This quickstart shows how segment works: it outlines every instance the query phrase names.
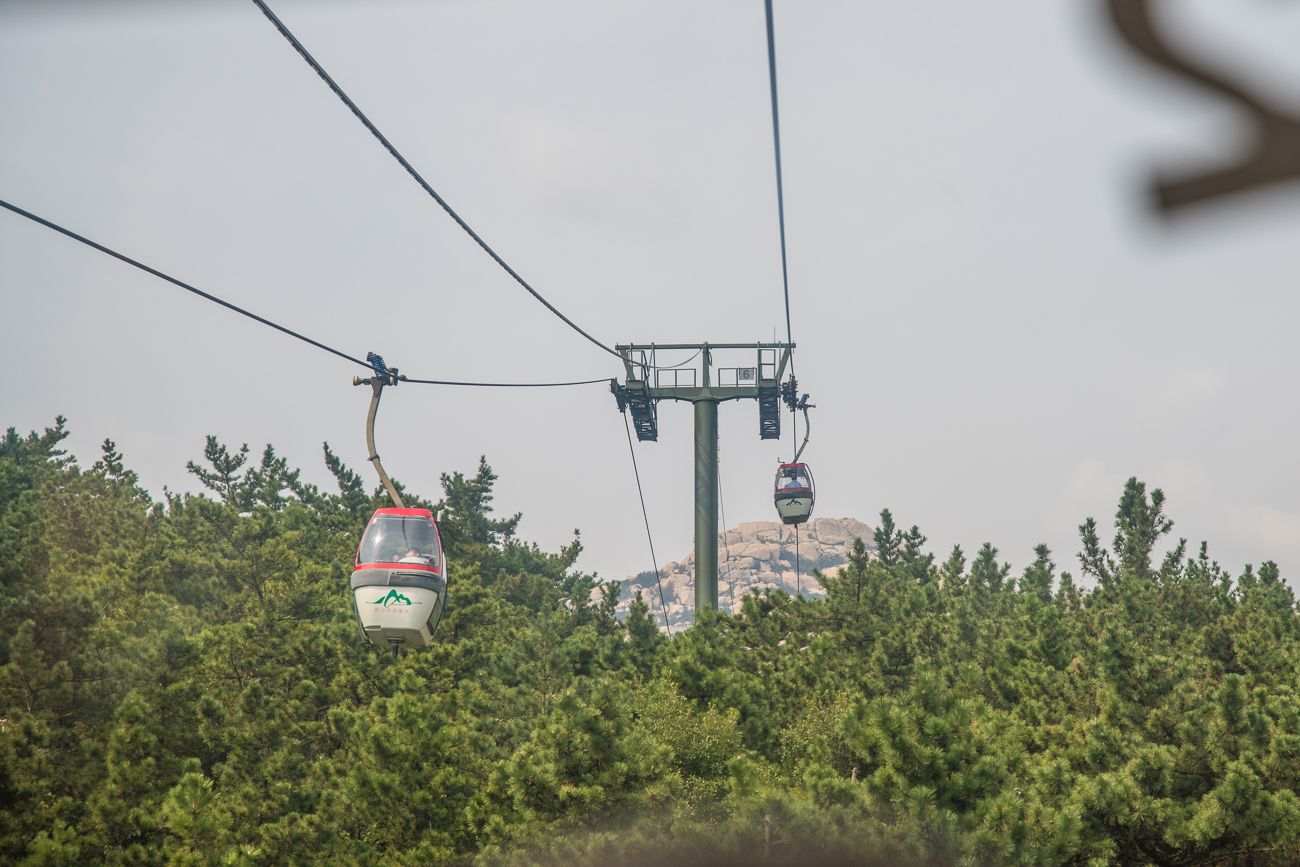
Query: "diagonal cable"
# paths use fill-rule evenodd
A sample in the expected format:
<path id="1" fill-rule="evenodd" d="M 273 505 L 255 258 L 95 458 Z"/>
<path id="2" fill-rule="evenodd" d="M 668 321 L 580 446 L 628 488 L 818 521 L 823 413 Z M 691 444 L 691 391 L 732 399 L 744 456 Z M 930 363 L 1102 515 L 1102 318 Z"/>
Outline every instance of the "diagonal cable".
<path id="1" fill-rule="evenodd" d="M 0 206 L 152 275 L 224 307 L 337 356 L 373 370 L 371 363 L 353 357 L 244 309 L 144 264 L 61 226 L 0 199 Z M 545 383 L 496 383 L 449 381 L 414 379 L 402 375 L 397 378 L 404 383 L 474 387 L 511 388 L 566 387 L 611 382 L 609 378 L 580 381 Z"/>
<path id="2" fill-rule="evenodd" d="M 720 460 L 717 474 L 719 502 L 723 526 L 723 531 L 722 535 L 726 554 L 726 570 L 725 574 L 728 585 L 728 592 L 729 602 L 727 610 L 730 614 L 734 601 L 734 583 L 730 576 L 731 570 L 729 544 L 728 537 L 729 533 L 727 521 L 725 517 L 725 502 L 723 496 L 723 490 L 720 467 Z"/>
<path id="3" fill-rule="evenodd" d="M 780 239 L 785 310 L 785 315 L 787 326 L 787 342 L 792 343 L 786 246 L 784 218 L 782 168 L 780 145 L 777 76 L 774 37 L 774 26 L 772 0 L 765 0 L 767 39 L 769 62 L 772 114 L 774 141 Z M 790 357 L 793 371 L 793 350 Z"/>
<path id="4" fill-rule="evenodd" d="M 263 0 L 252 0 L 271 22 L 337 96 L 408 173 L 489 256 L 538 301 L 569 326 L 604 351 L 621 359 L 617 352 L 597 340 L 562 313 L 532 287 L 493 250 L 447 203 L 400 153 L 335 82 L 299 41 L 276 16 Z"/>
<path id="5" fill-rule="evenodd" d="M 661 601 L 661 609 L 668 635 L 672 637 L 671 627 L 668 620 L 668 615 L 658 567 L 653 545 L 644 498 L 639 477 L 633 444 L 626 412 L 624 417 L 629 447 L 631 455 L 644 519 L 654 568 L 657 586 Z"/>
<path id="6" fill-rule="evenodd" d="M 609 384 L 613 380 L 607 378 L 579 381 L 544 383 L 498 383 L 447 381 L 412 379 L 400 374 L 398 381 L 415 384 L 422 384 L 487 388 L 530 388 L 578 386 L 598 383 Z"/>
<path id="7" fill-rule="evenodd" d="M 371 370 L 371 365 L 367 362 L 349 355 L 239 307 L 104 246 L 74 232 L 0 199 L 0 206 L 152 275 L 267 326 Z"/>
<path id="8" fill-rule="evenodd" d="M 765 0 L 766 23 L 769 65 L 776 176 L 778 200 L 778 210 L 785 316 L 787 327 L 787 342 L 793 344 L 792 337 L 784 215 L 782 168 L 780 145 L 777 79 L 772 0 Z M 792 405 L 792 428 L 797 443 L 797 417 Z M 790 352 L 791 377 L 793 377 L 795 369 L 793 348 Z"/>

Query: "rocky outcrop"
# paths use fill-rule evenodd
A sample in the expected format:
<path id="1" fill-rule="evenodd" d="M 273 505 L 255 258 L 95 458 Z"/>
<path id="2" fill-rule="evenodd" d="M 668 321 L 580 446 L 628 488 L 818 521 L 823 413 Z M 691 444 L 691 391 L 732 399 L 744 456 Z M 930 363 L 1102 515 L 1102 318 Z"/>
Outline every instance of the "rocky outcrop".
<path id="1" fill-rule="evenodd" d="M 799 571 L 795 569 L 795 528 L 775 522 L 747 522 L 719 535 L 719 605 L 738 613 L 745 593 L 767 589 L 781 589 L 793 595 L 800 591 L 807 596 L 822 597 L 825 591 L 812 575 L 814 568 L 826 575 L 833 575 L 846 563 L 855 539 L 861 537 L 869 550 L 875 550 L 872 528 L 854 519 L 819 518 L 800 526 L 798 543 Z M 694 599 L 694 553 L 681 561 L 665 564 L 659 571 L 668 618 L 674 630 L 688 627 L 693 621 Z M 630 602 L 639 589 L 663 628 L 659 594 L 653 571 L 624 580 L 619 605 L 619 616 L 625 616 Z"/>

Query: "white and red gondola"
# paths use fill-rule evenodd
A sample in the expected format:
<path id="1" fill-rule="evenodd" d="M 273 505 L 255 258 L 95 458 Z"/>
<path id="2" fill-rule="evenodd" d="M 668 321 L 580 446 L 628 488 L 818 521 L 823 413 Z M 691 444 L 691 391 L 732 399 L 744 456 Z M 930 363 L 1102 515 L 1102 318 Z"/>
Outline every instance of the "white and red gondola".
<path id="1" fill-rule="evenodd" d="M 776 473 L 774 496 L 776 508 L 784 524 L 798 524 L 806 522 L 810 516 L 814 505 L 815 495 L 815 484 L 809 466 L 803 463 L 782 463 Z"/>
<path id="2" fill-rule="evenodd" d="M 377 510 L 371 519 L 361 540 L 351 581 L 355 612 L 363 635 L 376 646 L 395 650 L 421 648 L 429 644 L 445 611 L 447 602 L 447 564 L 436 523 L 428 509 L 386 508 Z"/>

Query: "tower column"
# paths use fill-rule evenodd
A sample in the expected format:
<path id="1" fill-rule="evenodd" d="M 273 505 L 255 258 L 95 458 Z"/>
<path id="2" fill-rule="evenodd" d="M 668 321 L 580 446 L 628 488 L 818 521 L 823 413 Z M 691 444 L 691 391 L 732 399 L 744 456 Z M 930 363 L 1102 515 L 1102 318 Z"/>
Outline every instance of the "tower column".
<path id="1" fill-rule="evenodd" d="M 697 612 L 704 607 L 718 609 L 718 519 L 717 496 L 718 436 L 717 426 L 718 404 L 717 400 L 696 400 L 694 404 L 695 436 L 695 469 L 694 473 L 695 493 L 695 608 Z"/>

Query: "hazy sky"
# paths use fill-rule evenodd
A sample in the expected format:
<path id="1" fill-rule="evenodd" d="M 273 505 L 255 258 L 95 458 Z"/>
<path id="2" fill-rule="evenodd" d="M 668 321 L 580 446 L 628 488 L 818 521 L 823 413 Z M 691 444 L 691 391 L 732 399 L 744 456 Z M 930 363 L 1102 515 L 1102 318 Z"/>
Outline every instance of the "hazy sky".
<path id="1" fill-rule="evenodd" d="M 1232 110 L 1142 64 L 1110 34 L 1100 1 L 776 2 L 793 326 L 801 384 L 817 403 L 807 456 L 819 479 L 818 515 L 875 521 L 882 506 L 927 534 L 937 555 L 991 541 L 1020 571 L 1041 541 L 1077 576 L 1077 525 L 1090 515 L 1109 529 L 1123 479 L 1133 475 L 1165 490 L 1176 530 L 1233 570 L 1273 558 L 1291 580 L 1300 575 L 1300 341 L 1300 186 L 1244 198 L 1166 226 L 1144 210 L 1143 191 L 1151 170 L 1224 157 L 1241 138 Z M 529 298 L 409 179 L 247 0 L 114 3 L 0 1 L 0 197 L 357 356 L 373 349 L 413 377 L 545 381 L 621 375 L 621 368 Z M 533 285 L 605 343 L 769 340 L 783 323 L 762 0 L 276 2 L 277 13 L 442 195 Z M 110 436 L 151 491 L 198 489 L 184 468 L 211 432 L 230 444 L 274 445 L 313 482 L 332 483 L 319 454 L 324 439 L 373 484 L 363 438 L 368 390 L 350 387 L 355 367 L 232 314 L 13 215 L 0 211 L 0 424 L 26 431 L 69 416 L 72 448 L 87 465 Z M 599 386 L 530 392 L 405 386 L 386 393 L 377 437 L 387 470 L 414 490 L 436 498 L 440 472 L 472 470 L 483 453 L 499 474 L 499 511 L 524 513 L 520 534 L 554 550 L 580 527 L 586 549 L 578 565 L 615 579 L 650 567 L 624 431 L 613 397 Z M 1245 73 L 1276 100 L 1300 109 L 1300 4 L 1182 0 L 1170 25 L 1184 43 Z M 660 561 L 679 559 L 692 549 L 691 407 L 662 405 L 659 443 L 637 446 Z M 721 406 L 721 468 L 727 523 L 774 519 L 770 481 L 783 444 L 759 441 L 754 403 Z"/>

